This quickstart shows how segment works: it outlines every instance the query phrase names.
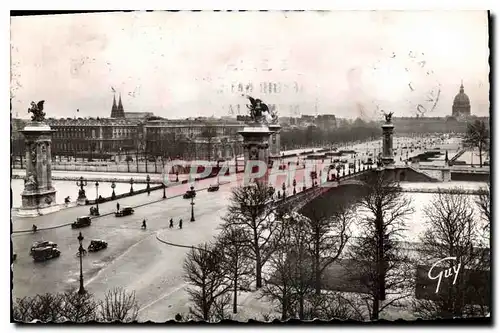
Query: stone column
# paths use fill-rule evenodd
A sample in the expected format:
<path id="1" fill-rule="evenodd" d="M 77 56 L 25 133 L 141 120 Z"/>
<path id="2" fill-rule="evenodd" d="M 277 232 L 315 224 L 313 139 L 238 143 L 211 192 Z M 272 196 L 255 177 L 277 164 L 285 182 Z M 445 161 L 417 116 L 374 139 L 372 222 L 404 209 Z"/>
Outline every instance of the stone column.
<path id="1" fill-rule="evenodd" d="M 393 136 L 394 126 L 391 122 L 387 122 L 382 126 L 383 134 L 383 141 L 382 158 L 382 162 L 385 166 L 394 164 L 394 160 L 393 155 L 394 157 L 393 148 Z"/>
<path id="2" fill-rule="evenodd" d="M 25 136 L 26 150 L 26 171 L 24 191 L 22 193 L 22 205 L 18 212 L 19 216 L 38 216 L 58 210 L 59 208 L 56 204 L 56 191 L 52 185 L 51 176 L 51 137 L 53 130 L 47 125 L 41 122 L 31 122 L 20 132 Z"/>
<path id="3" fill-rule="evenodd" d="M 244 157 L 245 167 L 245 171 L 249 161 L 260 160 L 266 169 L 264 175 L 254 180 L 263 183 L 268 184 L 268 180 L 269 150 L 269 138 L 272 133 L 267 125 L 257 122 L 255 122 L 250 124 L 241 131 L 239 132 L 243 137 Z"/>

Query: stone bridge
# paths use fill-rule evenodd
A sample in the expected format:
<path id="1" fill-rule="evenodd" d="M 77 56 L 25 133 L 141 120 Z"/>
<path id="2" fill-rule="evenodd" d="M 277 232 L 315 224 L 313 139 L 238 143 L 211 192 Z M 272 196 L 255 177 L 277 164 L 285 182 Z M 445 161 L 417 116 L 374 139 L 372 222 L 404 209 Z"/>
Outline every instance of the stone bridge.
<path id="1" fill-rule="evenodd" d="M 368 173 L 371 169 L 368 169 L 344 176 L 343 176 L 337 181 L 328 181 L 324 182 L 318 186 L 314 186 L 304 191 L 298 192 L 297 194 L 289 196 L 284 199 L 275 202 L 276 206 L 285 211 L 291 211 L 296 212 L 300 210 L 303 206 L 329 191 L 330 189 L 345 185 L 363 185 L 363 182 L 358 179 L 361 175 Z"/>

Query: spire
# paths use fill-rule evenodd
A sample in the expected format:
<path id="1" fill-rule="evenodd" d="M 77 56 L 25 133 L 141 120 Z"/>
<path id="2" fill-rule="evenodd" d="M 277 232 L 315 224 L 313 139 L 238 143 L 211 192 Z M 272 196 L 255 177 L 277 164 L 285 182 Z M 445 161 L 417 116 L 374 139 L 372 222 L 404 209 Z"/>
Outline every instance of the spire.
<path id="1" fill-rule="evenodd" d="M 117 110 L 118 117 L 122 118 L 126 118 L 125 117 L 122 101 L 121 97 L 121 93 L 120 92 L 119 99 Z"/>
<path id="2" fill-rule="evenodd" d="M 117 107 L 116 102 L 115 95 L 113 95 L 113 102 L 111 114 L 111 118 L 116 118 L 117 116 Z"/>
<path id="3" fill-rule="evenodd" d="M 121 92 L 119 96 L 118 111 L 123 111 L 122 99 L 121 98 Z"/>
<path id="4" fill-rule="evenodd" d="M 460 93 L 464 93 L 463 79 L 462 81 L 461 79 Z"/>

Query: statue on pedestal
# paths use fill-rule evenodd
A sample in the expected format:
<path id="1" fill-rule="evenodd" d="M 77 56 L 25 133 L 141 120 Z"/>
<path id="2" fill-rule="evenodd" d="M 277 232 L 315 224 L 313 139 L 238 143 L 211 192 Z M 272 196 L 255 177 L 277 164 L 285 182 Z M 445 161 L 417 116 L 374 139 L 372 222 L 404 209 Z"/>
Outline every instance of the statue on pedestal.
<path id="1" fill-rule="evenodd" d="M 392 119 L 393 112 L 389 112 L 391 113 L 384 113 L 384 118 L 385 116 L 386 123 L 391 123 L 391 119 Z"/>
<path id="2" fill-rule="evenodd" d="M 44 104 L 44 100 L 42 100 L 37 103 L 36 103 L 32 101 L 30 106 L 32 107 L 28 108 L 28 113 L 32 113 L 32 121 L 37 122 L 41 122 L 45 120 L 45 113 L 43 112 Z"/>
<path id="3" fill-rule="evenodd" d="M 34 175 L 30 172 L 24 179 L 25 185 L 25 190 L 29 191 L 33 191 L 37 189 L 38 185 Z"/>
<path id="4" fill-rule="evenodd" d="M 247 108 L 250 110 L 250 116 L 254 122 L 260 123 L 264 121 L 264 122 L 269 123 L 278 123 L 278 118 L 276 113 L 270 110 L 268 106 L 259 99 L 255 99 L 247 94 L 247 97 L 251 104 L 247 104 Z"/>

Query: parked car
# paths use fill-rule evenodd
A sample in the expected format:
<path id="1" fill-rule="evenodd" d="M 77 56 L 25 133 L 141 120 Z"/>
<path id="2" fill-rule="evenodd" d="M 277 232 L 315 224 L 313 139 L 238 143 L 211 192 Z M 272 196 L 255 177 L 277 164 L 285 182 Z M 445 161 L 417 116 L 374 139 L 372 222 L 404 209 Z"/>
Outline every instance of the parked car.
<path id="1" fill-rule="evenodd" d="M 96 252 L 107 248 L 108 244 L 108 243 L 102 240 L 91 240 L 91 241 L 88 247 L 88 251 L 91 252 Z"/>
<path id="2" fill-rule="evenodd" d="M 187 190 L 185 194 L 183 196 L 184 199 L 190 199 L 196 197 L 196 191 Z"/>
<path id="3" fill-rule="evenodd" d="M 49 241 L 40 241 L 33 243 L 31 248 L 30 251 L 30 255 L 32 255 L 33 251 L 38 248 L 43 248 L 48 247 L 57 248 L 58 245 L 56 243 Z"/>
<path id="4" fill-rule="evenodd" d="M 60 256 L 60 252 L 57 248 L 49 247 L 44 247 L 40 248 L 36 248 L 33 252 L 33 259 L 38 262 L 45 261 L 50 259 L 55 258 Z"/>
<path id="5" fill-rule="evenodd" d="M 77 228 L 86 227 L 91 225 L 91 220 L 89 216 L 80 216 L 82 217 L 78 217 L 76 221 L 71 224 L 72 228 Z"/>
<path id="6" fill-rule="evenodd" d="M 210 192 L 214 192 L 219 190 L 219 185 L 210 185 L 207 191 Z"/>
<path id="7" fill-rule="evenodd" d="M 131 215 L 135 212 L 134 211 L 132 207 L 124 207 L 124 208 L 117 212 L 115 212 L 115 217 L 121 217 Z"/>
<path id="8" fill-rule="evenodd" d="M 16 261 L 17 257 L 17 255 L 18 254 L 14 253 L 12 255 L 12 262 Z"/>

